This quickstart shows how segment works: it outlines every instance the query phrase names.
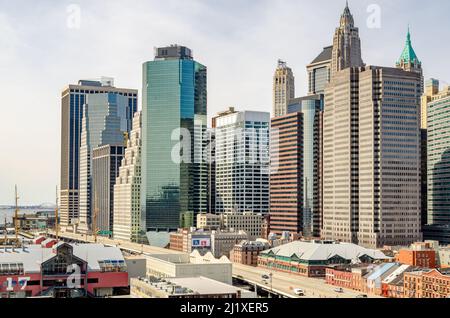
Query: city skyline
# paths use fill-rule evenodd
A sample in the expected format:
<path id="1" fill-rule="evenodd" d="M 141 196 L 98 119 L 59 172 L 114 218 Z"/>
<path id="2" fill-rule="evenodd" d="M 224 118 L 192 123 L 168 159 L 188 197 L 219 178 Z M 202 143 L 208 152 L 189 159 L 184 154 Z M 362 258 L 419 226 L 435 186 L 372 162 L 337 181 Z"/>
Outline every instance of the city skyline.
<path id="1" fill-rule="evenodd" d="M 170 1 L 165 8 L 158 7 L 157 2 L 138 3 L 126 8 L 114 1 L 91 4 L 85 1 L 79 1 L 80 17 L 80 29 L 66 24 L 70 14 L 69 1 L 56 5 L 47 1 L 29 5 L 19 13 L 18 7 L 0 0 L 0 27 L 5 33 L 0 42 L 0 84 L 9 93 L 4 102 L 7 107 L 2 107 L 2 133 L 0 138 L 6 155 L 1 156 L 0 204 L 12 204 L 14 197 L 14 184 L 18 184 L 21 198 L 20 205 L 54 202 L 54 188 L 59 182 L 60 145 L 60 90 L 68 84 L 74 84 L 80 79 L 113 76 L 118 86 L 139 89 L 139 109 L 141 109 L 141 68 L 143 62 L 152 59 L 153 47 L 176 43 L 193 48 L 196 59 L 207 65 L 209 77 L 208 90 L 209 118 L 229 106 L 236 106 L 237 110 L 270 111 L 272 106 L 272 79 L 278 57 L 285 60 L 293 70 L 296 80 L 297 98 L 307 92 L 306 67 L 321 50 L 332 43 L 331 35 L 338 21 L 337 12 L 342 12 L 345 2 L 321 0 L 314 4 L 290 1 L 239 1 L 239 7 L 249 9 L 238 11 L 232 20 L 222 21 L 219 17 L 229 17 L 235 1 L 199 1 L 186 4 L 181 1 Z M 404 45 L 408 22 L 410 24 L 414 48 L 423 63 L 425 78 L 433 77 L 445 84 L 449 79 L 437 61 L 441 61 L 447 48 L 444 43 L 432 51 L 428 45 L 430 33 L 435 38 L 444 38 L 445 27 L 433 29 L 426 17 L 428 10 L 434 13 L 435 22 L 450 4 L 443 1 L 426 4 L 419 17 L 412 6 L 404 7 L 404 1 L 378 1 L 381 12 L 381 28 L 369 28 L 365 20 L 372 14 L 366 12 L 372 1 L 351 1 L 350 6 L 360 31 L 364 61 L 369 65 L 384 65 L 394 67 Z M 133 16 L 133 25 L 122 25 L 118 31 L 115 24 Z M 325 3 L 327 9 L 308 17 L 308 11 L 321 9 Z M 279 19 L 295 21 L 299 24 L 278 24 Z M 206 17 L 201 26 L 194 20 L 199 17 Z M 120 8 L 122 15 L 107 14 Z M 319 14 L 321 25 L 312 24 Z M 379 41 L 384 41 L 383 50 L 379 50 Z M 31 94 L 22 94 L 25 86 Z M 170 19 L 170 29 L 163 23 Z M 26 131 L 33 134 L 31 139 Z M 193 10 L 185 13 L 187 8 Z"/>

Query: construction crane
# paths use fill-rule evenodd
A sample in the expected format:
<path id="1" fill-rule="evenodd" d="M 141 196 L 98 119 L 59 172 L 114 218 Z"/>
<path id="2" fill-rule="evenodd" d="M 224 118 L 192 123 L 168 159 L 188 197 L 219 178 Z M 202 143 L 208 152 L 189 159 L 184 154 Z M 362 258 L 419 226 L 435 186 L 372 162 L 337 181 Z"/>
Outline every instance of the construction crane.
<path id="1" fill-rule="evenodd" d="M 92 229 L 95 243 L 97 243 L 98 238 L 98 234 L 97 219 L 99 211 L 98 206 L 97 199 L 97 195 L 95 192 L 94 201 L 94 211 Z"/>
<path id="2" fill-rule="evenodd" d="M 14 219 L 15 237 L 15 241 L 17 246 L 19 246 L 19 240 L 18 235 L 19 231 L 18 216 L 19 209 L 18 206 L 18 202 L 19 198 L 17 189 L 17 185 L 15 185 L 15 215 Z"/>
<path id="3" fill-rule="evenodd" d="M 56 186 L 56 199 L 55 216 L 55 232 L 56 240 L 59 241 L 59 218 L 58 211 L 59 213 L 58 204 L 58 186 Z"/>
<path id="4" fill-rule="evenodd" d="M 7 218 L 5 214 L 4 223 L 4 244 L 6 247 L 8 239 L 7 230 Z"/>

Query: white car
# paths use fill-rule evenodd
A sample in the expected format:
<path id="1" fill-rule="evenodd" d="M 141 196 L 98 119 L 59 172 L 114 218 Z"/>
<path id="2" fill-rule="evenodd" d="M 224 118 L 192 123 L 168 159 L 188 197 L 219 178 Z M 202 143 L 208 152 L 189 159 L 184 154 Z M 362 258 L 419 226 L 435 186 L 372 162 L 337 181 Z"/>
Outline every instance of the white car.
<path id="1" fill-rule="evenodd" d="M 298 296 L 304 296 L 305 294 L 303 290 L 299 288 L 295 288 L 297 289 L 294 289 L 294 293 Z"/>
<path id="2" fill-rule="evenodd" d="M 337 288 L 333 290 L 337 293 L 342 293 L 345 291 L 341 288 Z"/>

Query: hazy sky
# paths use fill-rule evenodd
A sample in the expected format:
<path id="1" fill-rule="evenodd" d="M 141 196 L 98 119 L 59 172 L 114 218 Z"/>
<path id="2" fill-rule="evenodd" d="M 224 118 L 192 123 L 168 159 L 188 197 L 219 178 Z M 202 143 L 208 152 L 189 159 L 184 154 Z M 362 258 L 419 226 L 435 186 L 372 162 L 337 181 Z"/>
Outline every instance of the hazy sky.
<path id="1" fill-rule="evenodd" d="M 208 67 L 208 108 L 211 115 L 229 106 L 250 110 L 271 111 L 272 97 L 272 78 L 278 57 L 286 60 L 293 69 L 296 79 L 297 97 L 306 93 L 306 66 L 324 47 L 331 44 L 333 34 L 345 5 L 345 0 L 149 0 L 145 1 L 101 0 L 80 1 L 48 0 L 0 0 L 0 204 L 12 204 L 14 200 L 14 184 L 18 183 L 22 204 L 54 202 L 55 188 L 59 184 L 60 164 L 60 94 L 63 87 L 82 78 L 115 77 L 117 87 L 137 88 L 141 91 L 141 63 L 153 59 L 153 47 L 177 43 L 190 47 L 194 52 L 194 58 Z M 423 64 L 426 77 L 434 77 L 450 83 L 450 69 L 446 60 L 450 52 L 450 45 L 448 39 L 450 2 L 446 0 L 423 1 L 419 0 L 351 0 L 350 7 L 361 35 L 364 62 L 371 65 L 393 66 L 400 55 L 404 45 L 407 25 L 411 25 L 413 45 Z M 371 4 L 380 7 L 381 28 L 373 28 L 367 21 L 375 11 L 367 12 Z"/>

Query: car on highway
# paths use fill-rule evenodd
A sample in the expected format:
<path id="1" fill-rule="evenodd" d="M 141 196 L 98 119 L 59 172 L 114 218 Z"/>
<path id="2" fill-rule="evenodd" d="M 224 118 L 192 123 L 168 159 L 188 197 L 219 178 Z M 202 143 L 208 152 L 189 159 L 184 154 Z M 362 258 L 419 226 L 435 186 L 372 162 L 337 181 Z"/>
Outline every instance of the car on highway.
<path id="1" fill-rule="evenodd" d="M 295 288 L 297 289 L 294 289 L 294 294 L 296 294 L 298 296 L 305 296 L 305 294 L 303 290 L 299 288 Z"/>
<path id="2" fill-rule="evenodd" d="M 345 291 L 341 288 L 336 288 L 333 290 L 337 293 L 342 293 Z"/>
<path id="3" fill-rule="evenodd" d="M 356 298 L 368 298 L 368 296 L 364 294 L 359 294 L 361 295 L 357 295 Z"/>

